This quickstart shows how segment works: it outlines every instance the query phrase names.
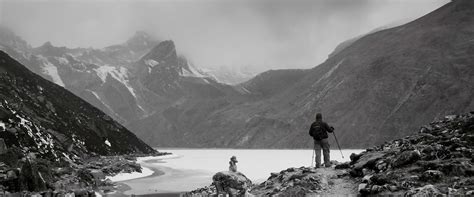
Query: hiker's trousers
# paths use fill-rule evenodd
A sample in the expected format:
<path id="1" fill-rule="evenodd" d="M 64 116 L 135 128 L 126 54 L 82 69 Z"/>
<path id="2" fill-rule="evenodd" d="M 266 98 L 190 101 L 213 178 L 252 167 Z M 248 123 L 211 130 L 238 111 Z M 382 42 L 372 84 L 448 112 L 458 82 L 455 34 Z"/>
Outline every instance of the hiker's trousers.
<path id="1" fill-rule="evenodd" d="M 315 159 L 316 165 L 316 167 L 320 167 L 321 165 L 321 149 L 322 149 L 324 157 L 324 162 L 325 166 L 330 166 L 330 146 L 328 140 L 328 138 L 320 140 L 314 140 L 314 148 L 316 155 Z"/>

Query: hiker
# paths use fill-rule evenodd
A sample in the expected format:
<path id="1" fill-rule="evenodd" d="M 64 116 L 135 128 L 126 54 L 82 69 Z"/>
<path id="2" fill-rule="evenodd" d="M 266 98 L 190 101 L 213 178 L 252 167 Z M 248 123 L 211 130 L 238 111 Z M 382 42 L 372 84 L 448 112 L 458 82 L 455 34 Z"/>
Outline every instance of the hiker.
<path id="1" fill-rule="evenodd" d="M 236 163 L 238 163 L 237 158 L 236 160 L 236 156 L 232 156 L 230 159 L 229 163 L 230 167 L 229 165 L 229 171 L 233 172 L 237 172 L 237 167 Z"/>
<path id="2" fill-rule="evenodd" d="M 315 162 L 316 160 L 316 168 L 322 167 L 321 166 L 321 148 L 323 151 L 324 159 L 324 163 L 323 167 L 330 167 L 330 146 L 328 140 L 328 136 L 327 132 L 333 132 L 334 128 L 330 126 L 325 122 L 322 121 L 322 114 L 317 112 L 316 117 L 316 121 L 312 123 L 309 131 L 309 135 L 313 137 L 314 141 L 314 149 L 316 153 Z"/>

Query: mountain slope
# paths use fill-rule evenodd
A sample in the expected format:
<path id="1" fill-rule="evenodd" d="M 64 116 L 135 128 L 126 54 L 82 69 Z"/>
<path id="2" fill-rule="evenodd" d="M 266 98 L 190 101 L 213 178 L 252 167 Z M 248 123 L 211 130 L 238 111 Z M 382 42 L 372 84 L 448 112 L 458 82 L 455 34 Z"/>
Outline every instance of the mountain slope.
<path id="1" fill-rule="evenodd" d="M 153 149 L 141 141 L 136 136 L 102 112 L 63 88 L 33 73 L 2 51 L 0 55 L 0 138 L 3 138 L 8 148 L 16 146 L 20 148 L 23 154 L 36 153 L 39 157 L 51 160 L 62 161 L 94 155 L 109 155 L 133 153 L 154 153 Z"/>
<path id="2" fill-rule="evenodd" d="M 418 126 L 448 114 L 461 113 L 474 109 L 474 68 L 471 63 L 474 59 L 474 2 L 465 0 L 458 0 L 448 4 L 419 19 L 401 26 L 384 30 L 362 37 L 336 54 L 320 65 L 310 70 L 292 83 L 284 85 L 269 97 L 239 101 L 225 100 L 220 107 L 206 113 L 199 123 L 193 124 L 192 128 L 172 135 L 173 139 L 184 139 L 189 146 L 263 148 L 310 148 L 312 142 L 307 133 L 308 128 L 316 112 L 322 112 L 325 120 L 336 128 L 340 144 L 344 147 L 365 147 L 407 135 L 409 131 L 415 131 Z M 187 110 L 175 111 L 177 117 L 184 116 Z M 180 119 L 180 124 L 187 124 L 186 119 Z M 204 108 L 198 105 L 196 109 Z"/>
<path id="3" fill-rule="evenodd" d="M 324 63 L 313 69 L 301 80 L 283 93 L 266 101 L 267 105 L 260 108 L 260 113 L 272 108 L 279 109 L 272 113 L 264 113 L 263 117 L 274 120 L 282 121 L 291 125 L 287 131 L 276 137 L 281 140 L 274 146 L 309 147 L 310 141 L 306 138 L 307 127 L 313 119 L 316 112 L 322 112 L 329 123 L 335 126 L 342 145 L 346 147 L 363 147 L 406 135 L 416 127 L 446 114 L 460 113 L 473 109 L 474 87 L 474 70 L 472 66 L 474 47 L 474 7 L 471 1 L 455 1 L 411 23 L 365 36 L 329 59 Z M 275 128 L 265 129 L 262 122 L 254 127 L 260 127 L 259 133 L 272 133 Z M 257 107 L 262 103 L 256 103 L 253 108 Z M 261 139 L 264 143 L 269 140 Z"/>

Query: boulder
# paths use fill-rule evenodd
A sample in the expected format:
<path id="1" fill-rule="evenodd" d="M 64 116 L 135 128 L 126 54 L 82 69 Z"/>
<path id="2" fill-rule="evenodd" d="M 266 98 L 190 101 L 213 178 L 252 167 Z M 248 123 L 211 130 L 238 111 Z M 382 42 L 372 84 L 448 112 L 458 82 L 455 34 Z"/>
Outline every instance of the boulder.
<path id="1" fill-rule="evenodd" d="M 342 163 L 338 163 L 335 167 L 335 169 L 346 169 L 350 168 L 350 163 L 349 162 L 346 162 Z"/>
<path id="2" fill-rule="evenodd" d="M 231 189 L 240 191 L 239 192 L 239 193 L 243 193 L 248 189 L 249 189 L 252 184 L 251 180 L 246 177 L 246 176 L 239 172 L 222 171 L 215 174 L 212 179 L 214 184 L 219 192 L 227 192 L 231 190 Z"/>
<path id="3" fill-rule="evenodd" d="M 435 186 L 431 185 L 425 185 L 425 186 L 418 188 L 414 189 L 416 190 L 409 193 L 414 196 L 433 196 L 442 195 L 442 194 Z"/>
<path id="4" fill-rule="evenodd" d="M 419 151 L 404 151 L 396 157 L 392 163 L 392 166 L 396 168 L 399 167 L 413 163 L 420 159 L 422 157 L 420 157 L 421 155 Z"/>
<path id="5" fill-rule="evenodd" d="M 437 182 L 441 180 L 439 179 L 442 179 L 444 175 L 441 171 L 435 170 L 427 170 L 421 175 L 420 179 L 427 182 Z"/>
<path id="6" fill-rule="evenodd" d="M 385 157 L 385 153 L 381 152 L 367 152 L 360 157 L 354 165 L 354 169 L 359 170 L 361 170 L 365 167 L 370 168 L 374 168 L 377 161 Z"/>

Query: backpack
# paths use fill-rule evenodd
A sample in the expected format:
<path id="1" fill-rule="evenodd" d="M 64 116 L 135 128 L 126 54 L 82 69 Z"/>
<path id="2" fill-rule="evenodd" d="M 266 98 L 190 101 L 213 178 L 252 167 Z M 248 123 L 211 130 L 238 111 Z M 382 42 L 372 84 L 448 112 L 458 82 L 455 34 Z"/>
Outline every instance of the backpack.
<path id="1" fill-rule="evenodd" d="M 316 122 L 311 125 L 312 135 L 315 140 L 321 140 L 327 138 L 327 136 L 326 132 L 323 128 L 322 122 Z"/>

